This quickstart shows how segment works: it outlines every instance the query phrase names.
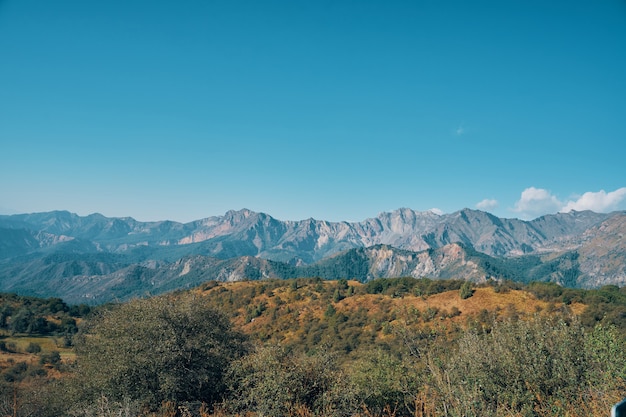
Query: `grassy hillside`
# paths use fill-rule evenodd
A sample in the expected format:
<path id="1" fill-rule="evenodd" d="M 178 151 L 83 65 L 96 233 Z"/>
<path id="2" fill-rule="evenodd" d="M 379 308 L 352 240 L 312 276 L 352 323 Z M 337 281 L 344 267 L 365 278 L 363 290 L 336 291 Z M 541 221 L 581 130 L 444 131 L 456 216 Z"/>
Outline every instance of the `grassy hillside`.
<path id="1" fill-rule="evenodd" d="M 229 283 L 211 282 L 196 290 L 208 299 L 210 304 L 228 315 L 236 325 L 255 339 L 263 342 L 280 343 L 290 349 L 308 352 L 322 345 L 355 356 L 354 351 L 365 350 L 377 346 L 392 349 L 398 345 L 394 327 L 407 327 L 421 331 L 459 332 L 473 326 L 485 326 L 499 319 L 529 317 L 536 314 L 583 314 L 587 306 L 580 302 L 566 304 L 561 301 L 541 299 L 527 290 L 484 286 L 473 288 L 473 296 L 462 299 L 460 293 L 461 281 L 437 281 L 402 278 L 372 281 L 366 285 L 355 281 L 326 281 L 315 279 L 256 281 Z M 386 289 L 378 288 L 377 284 L 386 285 Z"/>
<path id="2" fill-rule="evenodd" d="M 399 278 L 374 280 L 364 284 L 349 280 L 329 281 L 313 278 L 225 283 L 210 281 L 195 289 L 116 305 L 102 306 L 91 312 L 86 306 L 67 306 L 60 300 L 0 294 L 0 325 L 0 415 L 15 415 L 107 417 L 115 415 L 160 417 L 191 416 L 419 416 L 462 415 L 499 416 L 604 416 L 626 389 L 626 288 L 607 286 L 597 290 L 574 290 L 547 283 L 492 282 L 478 286 L 464 281 Z M 203 386 L 204 374 L 214 382 Z M 219 322 L 223 323 L 216 333 L 212 327 Z"/>

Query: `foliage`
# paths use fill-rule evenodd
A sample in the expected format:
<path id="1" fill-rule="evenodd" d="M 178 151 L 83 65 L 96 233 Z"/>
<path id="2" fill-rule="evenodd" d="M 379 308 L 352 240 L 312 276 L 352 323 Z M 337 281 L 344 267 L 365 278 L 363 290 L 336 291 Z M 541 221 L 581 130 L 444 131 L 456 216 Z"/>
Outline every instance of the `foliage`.
<path id="1" fill-rule="evenodd" d="M 40 355 L 39 363 L 42 365 L 46 365 L 46 364 L 50 365 L 54 367 L 58 367 L 60 365 L 61 361 L 61 357 L 59 352 L 57 351 L 52 351 L 50 352 L 44 353 Z"/>
<path id="2" fill-rule="evenodd" d="M 576 302 L 585 304 L 587 306 L 581 315 L 581 321 L 589 330 L 599 323 L 616 326 L 619 331 L 626 335 L 626 287 L 619 288 L 613 285 L 607 285 L 600 288 L 587 290 L 579 289 L 565 288 L 553 283 L 531 282 L 524 288 L 541 300 L 571 304 Z"/>
<path id="3" fill-rule="evenodd" d="M 472 296 L 473 295 L 473 291 L 471 283 L 469 281 L 465 281 L 461 286 L 459 293 L 461 299 L 466 299 Z"/>
<path id="4" fill-rule="evenodd" d="M 315 415 L 334 416 L 349 415 L 349 410 L 355 408 L 353 403 L 351 407 L 348 391 L 342 390 L 340 385 L 343 380 L 340 372 L 336 371 L 336 363 L 334 357 L 327 352 L 321 351 L 311 355 L 293 354 L 278 346 L 267 346 L 233 363 L 229 375 L 231 394 L 227 403 L 232 412 L 252 412 L 261 417 L 267 416 L 274 417 L 290 416 L 295 414 L 297 410 L 307 410 Z"/>
<path id="5" fill-rule="evenodd" d="M 77 332 L 77 325 L 76 318 L 85 317 L 90 313 L 91 309 L 87 305 L 71 306 L 67 305 L 64 301 L 58 298 L 41 299 L 36 297 L 20 296 L 8 293 L 0 293 L 0 328 L 9 331 L 14 334 L 18 333 L 32 335 L 66 335 L 70 337 Z"/>
<path id="6" fill-rule="evenodd" d="M 591 397 L 603 402 L 606 408 L 617 398 L 616 393 L 625 388 L 623 364 L 626 359 L 623 340 L 615 338 L 616 334 L 599 329 L 590 334 L 585 333 L 583 326 L 579 322 L 538 316 L 529 321 L 513 320 L 496 323 L 490 332 L 466 331 L 460 339 L 456 353 L 447 358 L 430 359 L 429 365 L 433 371 L 432 383 L 439 397 L 439 410 L 454 410 L 457 415 L 496 416 L 507 414 L 535 416 L 570 415 L 576 408 L 583 409 L 589 406 L 582 399 Z M 617 366 L 612 368 L 607 361 L 615 361 Z M 608 360 L 608 354 L 614 355 Z M 613 372 L 607 372 L 609 366 Z"/>
<path id="7" fill-rule="evenodd" d="M 211 403 L 217 401 L 224 392 L 225 386 L 223 375 L 232 360 L 245 353 L 245 338 L 238 332 L 233 330 L 228 320 L 221 314 L 208 306 L 203 297 L 185 296 L 177 297 L 169 296 L 132 301 L 103 312 L 90 323 L 77 338 L 76 349 L 78 360 L 77 384 L 81 384 L 81 397 L 97 398 L 103 395 L 115 402 L 130 398 L 150 407 L 156 407 L 164 401 L 203 401 Z"/>
<path id="8" fill-rule="evenodd" d="M 67 413 L 68 417 L 133 417 L 141 415 L 141 404 L 137 401 L 133 401 L 126 398 L 120 401 L 112 401 L 104 395 L 91 402 L 81 403 L 73 405 Z"/>
<path id="9" fill-rule="evenodd" d="M 374 415 L 382 415 L 386 409 L 390 408 L 396 411 L 396 415 L 411 415 L 417 389 L 415 371 L 408 363 L 384 350 L 378 349 L 365 353 L 350 366 L 348 373 L 354 395 L 362 406 Z"/>
<path id="10" fill-rule="evenodd" d="M 4 416 L 23 417 L 54 417 L 62 415 L 53 410 L 52 404 L 54 400 L 51 396 L 51 383 L 44 378 L 45 371 L 36 366 L 27 366 L 28 371 L 19 379 L 8 381 L 4 379 L 0 382 L 0 415 Z"/>
<path id="11" fill-rule="evenodd" d="M 30 342 L 27 347 L 26 350 L 27 353 L 37 353 L 41 352 L 41 347 L 40 345 L 36 343 Z"/>
<path id="12" fill-rule="evenodd" d="M 447 291 L 460 289 L 465 281 L 457 280 L 434 280 L 427 278 L 423 278 L 419 279 L 410 277 L 401 277 L 399 278 L 382 278 L 369 281 L 365 286 L 365 291 L 370 294 L 383 294 L 395 297 L 399 297 L 410 294 L 421 296 L 433 295 Z"/>
<path id="13" fill-rule="evenodd" d="M 626 387 L 626 349 L 622 316 L 626 303 L 626 289 L 610 286 L 594 290 L 577 290 L 541 282 L 522 284 L 509 281 L 491 281 L 483 286 L 460 281 L 404 278 L 373 280 L 364 284 L 353 281 L 326 281 L 318 278 L 229 283 L 208 282 L 197 290 L 102 307 L 86 320 L 75 342 L 78 361 L 71 369 L 43 338 L 2 339 L 6 360 L 0 381 L 0 415 L 14 415 L 10 402 L 15 396 L 17 415 L 97 417 L 122 416 L 132 417 L 337 416 L 424 416 L 606 416 L 611 405 L 621 398 Z M 28 304 L 13 302 L 6 323 Z M 243 331 L 257 344 L 251 351 Z M 473 295 L 469 300 L 461 295 L 469 288 Z M 46 306 L 50 303 L 32 300 L 31 305 Z M 41 343 L 42 352 L 36 352 L 35 343 Z M 62 376 L 58 384 L 50 376 Z"/>

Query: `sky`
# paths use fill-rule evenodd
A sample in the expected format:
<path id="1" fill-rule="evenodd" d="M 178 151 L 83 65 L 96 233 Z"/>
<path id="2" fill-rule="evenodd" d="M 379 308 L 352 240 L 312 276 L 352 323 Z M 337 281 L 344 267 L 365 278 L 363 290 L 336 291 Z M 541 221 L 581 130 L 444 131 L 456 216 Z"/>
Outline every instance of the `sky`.
<path id="1" fill-rule="evenodd" d="M 142 221 L 171 220 L 186 222 L 245 208 L 285 220 L 359 221 L 403 207 L 449 213 L 465 208 L 480 209 L 501 217 L 528 219 L 561 211 L 588 209 L 601 212 L 626 209 L 626 0 L 494 0 L 490 1 L 402 0 L 189 0 L 184 2 L 153 0 L 0 0 L 0 214 L 67 210 L 84 216 L 96 212 L 112 217 L 131 217 Z"/>

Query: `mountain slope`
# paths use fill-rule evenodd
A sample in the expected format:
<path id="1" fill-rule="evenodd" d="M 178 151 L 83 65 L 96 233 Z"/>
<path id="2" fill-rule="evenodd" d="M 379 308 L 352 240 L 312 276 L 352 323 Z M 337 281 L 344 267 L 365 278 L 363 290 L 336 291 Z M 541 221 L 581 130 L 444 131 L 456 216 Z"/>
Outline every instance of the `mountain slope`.
<path id="1" fill-rule="evenodd" d="M 66 302 L 95 304 L 157 294 L 178 289 L 191 288 L 208 281 L 228 282 L 274 278 L 281 279 L 317 277 L 328 280 L 345 278 L 365 282 L 378 278 L 406 277 L 440 279 L 458 279 L 484 283 L 487 279 L 525 281 L 547 281 L 575 287 L 581 273 L 576 252 L 570 252 L 548 259 L 535 255 L 509 259 L 492 257 L 460 244 L 451 244 L 440 248 L 416 252 L 399 249 L 386 245 L 350 249 L 310 265 L 295 266 L 285 263 L 248 256 L 226 259 L 197 255 L 187 256 L 173 262 L 153 261 L 128 264 L 124 255 L 110 254 L 57 254 L 42 258 L 34 258 L 17 266 L 11 263 L 0 263 L 0 276 L 13 278 L 0 280 L 0 291 L 8 291 L 43 297 L 62 297 Z"/>
<path id="2" fill-rule="evenodd" d="M 0 216 L 0 228 L 15 230 L 22 230 L 31 235 L 38 243 L 32 242 L 17 249 L 0 245 L 0 259 L 31 252 L 70 240 L 91 241 L 96 251 L 139 254 L 148 246 L 151 258 L 164 259 L 170 257 L 172 247 L 193 248 L 192 253 L 225 258 L 240 256 L 256 256 L 280 261 L 309 264 L 346 249 L 384 244 L 415 251 L 441 247 L 451 243 L 463 243 L 489 255 L 502 256 L 513 256 L 527 253 L 560 250 L 565 241 L 571 250 L 581 244 L 575 239 L 590 228 L 613 216 L 625 217 L 625 212 L 602 214 L 587 212 L 575 212 L 544 216 L 530 222 L 513 219 L 500 219 L 488 213 L 466 209 L 446 215 L 401 209 L 356 223 L 319 221 L 312 219 L 297 221 L 281 221 L 263 213 L 256 213 L 245 209 L 184 224 L 169 221 L 157 222 L 138 222 L 131 218 L 107 218 L 98 214 L 82 217 L 66 212 L 56 212 L 7 216 Z"/>
<path id="3" fill-rule="evenodd" d="M 580 246 L 577 251 L 580 255 L 580 270 L 589 278 L 584 282 L 578 282 L 579 286 L 596 287 L 609 284 L 621 286 L 626 285 L 626 258 L 624 249 L 626 245 L 626 216 L 614 216 L 607 219 L 600 224 L 584 231 L 576 243 Z"/>
<path id="4" fill-rule="evenodd" d="M 139 222 L 131 218 L 108 218 L 98 214 L 83 217 L 64 211 L 57 212 L 0 216 L 0 291 L 18 291 L 41 296 L 58 296 L 74 301 L 102 302 L 193 286 L 207 280 L 231 281 L 272 277 L 283 278 L 318 276 L 326 279 L 349 278 L 365 281 L 375 278 L 402 276 L 461 279 L 479 281 L 491 278 L 524 281 L 549 281 L 572 287 L 594 287 L 609 284 L 626 285 L 626 244 L 622 238 L 626 229 L 626 212 L 609 213 L 575 212 L 544 216 L 529 222 L 516 219 L 500 219 L 488 213 L 467 209 L 445 215 L 401 209 L 356 223 L 311 220 L 281 221 L 268 215 L 244 209 L 184 224 L 169 221 L 155 222 Z"/>

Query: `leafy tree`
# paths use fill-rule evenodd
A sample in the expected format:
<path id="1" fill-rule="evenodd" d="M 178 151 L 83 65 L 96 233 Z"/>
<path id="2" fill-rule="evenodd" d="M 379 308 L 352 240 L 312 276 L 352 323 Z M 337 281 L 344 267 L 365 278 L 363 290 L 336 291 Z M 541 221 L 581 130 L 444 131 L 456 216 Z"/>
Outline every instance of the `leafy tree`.
<path id="1" fill-rule="evenodd" d="M 332 304 L 329 304 L 327 308 L 324 313 L 324 317 L 329 318 L 335 316 L 336 312 L 337 312 L 335 308 Z"/>
<path id="2" fill-rule="evenodd" d="M 25 362 L 18 362 L 6 370 L 2 375 L 5 381 L 10 382 L 15 382 L 20 381 L 26 377 L 29 365 Z"/>
<path id="3" fill-rule="evenodd" d="M 223 375 L 232 360 L 246 352 L 246 340 L 242 334 L 233 330 L 225 316 L 208 306 L 204 299 L 190 294 L 183 297 L 158 297 L 142 300 L 134 300 L 104 312 L 92 320 L 76 338 L 75 343 L 78 361 L 77 382 L 84 387 L 80 391 L 80 397 L 96 398 L 104 395 L 113 401 L 120 401 L 126 398 L 139 401 L 148 407 L 155 408 L 164 401 L 200 401 L 212 403 L 221 398 L 225 388 Z"/>
<path id="4" fill-rule="evenodd" d="M 472 296 L 474 291 L 473 291 L 472 287 L 471 282 L 467 281 L 462 284 L 462 285 L 459 291 L 460 298 L 462 299 L 466 299 Z"/>
<path id="5" fill-rule="evenodd" d="M 61 312 L 67 312 L 69 311 L 69 307 L 62 299 L 58 298 L 50 298 L 44 301 L 47 301 L 47 311 L 52 314 L 58 313 Z"/>
<path id="6" fill-rule="evenodd" d="M 0 328 L 7 328 L 7 320 L 13 313 L 13 309 L 8 305 L 3 305 L 0 309 Z"/>
<path id="7" fill-rule="evenodd" d="M 336 303 L 340 301 L 344 298 L 339 289 L 336 289 L 334 292 L 333 297 L 333 301 Z"/>
<path id="8" fill-rule="evenodd" d="M 85 304 L 81 304 L 79 305 L 75 305 L 70 307 L 69 314 L 74 317 L 86 317 L 91 311 L 91 307 Z"/>
<path id="9" fill-rule="evenodd" d="M 32 328 L 31 324 L 32 324 L 35 318 L 33 312 L 29 309 L 24 307 L 19 310 L 11 317 L 10 328 L 13 333 L 23 333 L 28 332 Z"/>

